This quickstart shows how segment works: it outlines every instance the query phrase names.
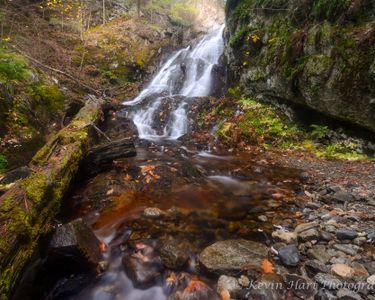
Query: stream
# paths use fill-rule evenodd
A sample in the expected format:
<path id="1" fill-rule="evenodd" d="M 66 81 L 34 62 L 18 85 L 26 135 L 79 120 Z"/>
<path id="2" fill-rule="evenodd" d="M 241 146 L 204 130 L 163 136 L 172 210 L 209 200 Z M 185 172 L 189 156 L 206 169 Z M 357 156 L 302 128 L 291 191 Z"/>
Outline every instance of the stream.
<path id="1" fill-rule="evenodd" d="M 296 196 L 299 192 L 299 170 L 271 166 L 259 158 L 259 153 L 236 153 L 215 147 L 214 127 L 210 138 L 204 143 L 194 141 L 189 138 L 200 107 L 194 116 L 191 112 L 193 106 L 203 102 L 214 93 L 215 73 L 224 50 L 223 25 L 218 30 L 205 36 L 194 46 L 190 46 L 173 53 L 138 97 L 124 103 L 125 109 L 117 113 L 117 121 L 132 119 L 138 133 L 136 157 L 115 162 L 113 168 L 79 184 L 70 194 L 69 216 L 67 221 L 82 217 L 102 243 L 104 271 L 81 286 L 68 296 L 57 296 L 56 289 L 43 299 L 141 300 L 186 299 L 219 299 L 215 286 L 215 277 L 201 269 L 198 259 L 199 252 L 216 241 L 242 238 L 267 244 L 273 225 L 289 220 L 293 222 L 293 212 L 296 208 Z"/>

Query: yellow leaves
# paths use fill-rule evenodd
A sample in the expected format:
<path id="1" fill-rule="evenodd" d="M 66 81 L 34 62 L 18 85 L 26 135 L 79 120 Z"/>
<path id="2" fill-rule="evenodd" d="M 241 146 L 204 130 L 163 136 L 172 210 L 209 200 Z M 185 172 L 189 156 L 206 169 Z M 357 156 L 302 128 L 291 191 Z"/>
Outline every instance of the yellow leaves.
<path id="1" fill-rule="evenodd" d="M 264 274 L 273 273 L 274 273 L 274 269 L 273 265 L 268 259 L 264 259 L 261 264 L 261 269 Z"/>
<path id="2" fill-rule="evenodd" d="M 247 35 L 247 40 L 250 41 L 255 44 L 259 41 L 260 41 L 260 37 L 256 34 L 252 34 L 248 36 Z"/>
<path id="3" fill-rule="evenodd" d="M 10 37 L 7 37 L 3 38 L 3 41 L 6 42 L 10 42 L 11 40 L 11 38 Z"/>
<path id="4" fill-rule="evenodd" d="M 156 166 L 152 165 L 147 165 L 145 166 L 140 166 L 142 175 L 145 176 L 144 179 L 146 183 L 149 183 L 155 180 L 161 179 L 159 175 L 154 173 L 154 171 L 156 168 Z"/>

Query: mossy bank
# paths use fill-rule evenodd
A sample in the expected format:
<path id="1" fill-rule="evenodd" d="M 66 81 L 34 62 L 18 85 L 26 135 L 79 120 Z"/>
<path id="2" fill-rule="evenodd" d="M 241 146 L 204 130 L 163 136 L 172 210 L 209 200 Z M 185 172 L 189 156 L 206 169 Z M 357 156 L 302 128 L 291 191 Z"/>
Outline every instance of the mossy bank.
<path id="1" fill-rule="evenodd" d="M 375 132 L 375 3 L 369 0 L 337 0 L 333 1 L 313 0 L 229 0 L 227 4 L 227 55 L 230 83 L 239 83 L 250 96 L 268 100 L 281 100 L 313 109 L 328 116 L 354 124 Z"/>

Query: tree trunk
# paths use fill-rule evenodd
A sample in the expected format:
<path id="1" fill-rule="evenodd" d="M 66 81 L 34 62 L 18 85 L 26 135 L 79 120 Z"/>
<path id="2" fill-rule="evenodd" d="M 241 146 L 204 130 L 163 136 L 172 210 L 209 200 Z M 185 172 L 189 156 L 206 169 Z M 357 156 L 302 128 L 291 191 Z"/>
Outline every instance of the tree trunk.
<path id="1" fill-rule="evenodd" d="M 62 198 L 69 187 L 86 153 L 90 140 L 90 134 L 93 130 L 91 125 L 100 120 L 103 114 L 101 110 L 104 101 L 95 99 L 89 101 L 80 111 L 71 123 L 59 132 L 35 155 L 30 164 L 31 175 L 23 180 L 18 182 L 0 198 L 0 299 L 10 299 L 10 294 L 19 280 L 25 265 L 35 249 L 39 236 L 50 230 L 52 221 L 59 209 Z"/>

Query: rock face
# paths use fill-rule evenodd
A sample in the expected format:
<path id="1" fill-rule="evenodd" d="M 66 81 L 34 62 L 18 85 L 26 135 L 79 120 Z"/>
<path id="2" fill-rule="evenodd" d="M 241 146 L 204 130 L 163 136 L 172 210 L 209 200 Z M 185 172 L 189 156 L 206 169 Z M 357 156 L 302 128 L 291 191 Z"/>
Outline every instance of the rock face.
<path id="1" fill-rule="evenodd" d="M 266 246 L 256 242 L 245 240 L 227 240 L 217 242 L 203 250 L 199 257 L 200 263 L 210 272 L 222 274 L 236 274 L 239 270 L 246 265 L 251 265 L 260 266 L 262 260 L 266 258 L 268 250 Z"/>
<path id="2" fill-rule="evenodd" d="M 375 6 L 373 1 L 360 1 L 350 2 L 274 0 L 264 2 L 239 0 L 227 1 L 227 49 L 226 54 L 229 65 L 229 78 L 234 85 L 240 84 L 248 94 L 272 101 L 280 99 L 284 101 L 308 107 L 326 115 L 362 126 L 375 132 L 375 26 L 373 22 L 375 15 Z M 361 25 L 357 27 L 352 25 L 360 21 Z"/>

